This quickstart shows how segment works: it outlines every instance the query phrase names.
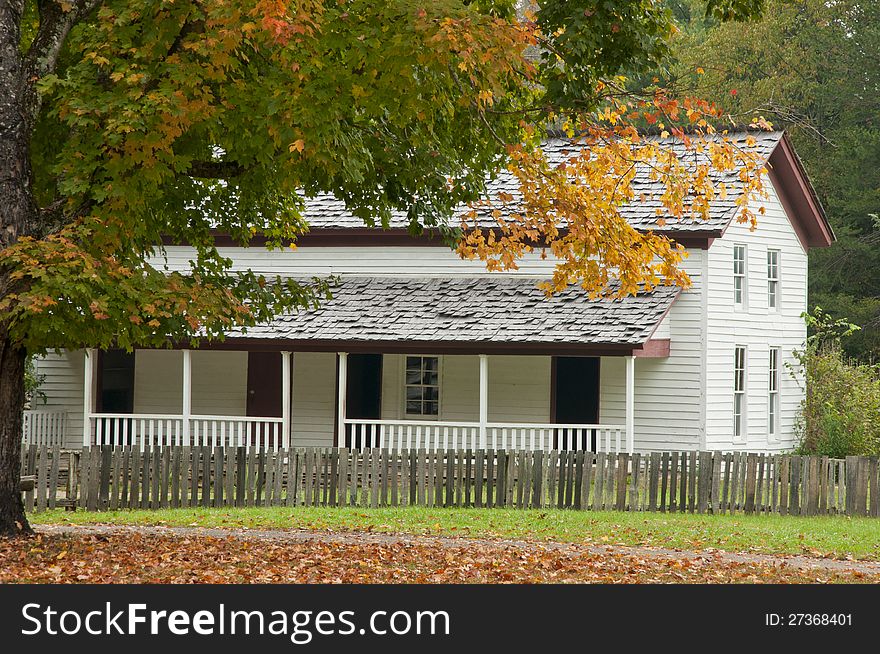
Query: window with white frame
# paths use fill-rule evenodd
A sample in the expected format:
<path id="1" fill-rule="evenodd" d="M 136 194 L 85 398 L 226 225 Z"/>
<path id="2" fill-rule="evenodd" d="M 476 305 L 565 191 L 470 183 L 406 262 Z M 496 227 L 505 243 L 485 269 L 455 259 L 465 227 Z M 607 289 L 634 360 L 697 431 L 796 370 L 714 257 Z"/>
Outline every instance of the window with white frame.
<path id="1" fill-rule="evenodd" d="M 408 416 L 438 416 L 440 387 L 439 376 L 439 356 L 406 356 L 405 381 L 405 411 Z"/>
<path id="2" fill-rule="evenodd" d="M 771 438 L 775 438 L 778 434 L 779 414 L 779 381 L 780 349 L 771 347 L 769 351 L 769 369 L 768 392 L 768 434 Z"/>
<path id="3" fill-rule="evenodd" d="M 771 249 L 767 251 L 767 267 L 768 289 L 768 308 L 771 310 L 777 310 L 779 302 L 779 263 L 780 251 Z"/>
<path id="4" fill-rule="evenodd" d="M 734 438 L 740 440 L 744 439 L 746 433 L 745 420 L 746 398 L 746 348 L 743 346 L 736 346 L 734 360 L 734 402 L 733 406 L 734 412 L 733 428 Z"/>
<path id="5" fill-rule="evenodd" d="M 735 244 L 733 248 L 733 272 L 734 294 L 734 304 L 738 307 L 744 307 L 746 303 L 746 246 L 742 244 Z"/>

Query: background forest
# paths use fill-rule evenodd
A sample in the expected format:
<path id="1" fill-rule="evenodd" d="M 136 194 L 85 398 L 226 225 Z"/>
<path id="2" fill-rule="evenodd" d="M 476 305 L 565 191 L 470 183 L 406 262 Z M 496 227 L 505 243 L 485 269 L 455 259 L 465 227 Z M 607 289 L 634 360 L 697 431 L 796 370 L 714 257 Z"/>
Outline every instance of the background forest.
<path id="1" fill-rule="evenodd" d="M 880 453 L 880 256 L 880 2 L 860 0 L 769 0 L 761 17 L 744 22 L 717 23 L 694 0 L 666 0 L 681 29 L 670 64 L 658 77 L 725 107 L 732 122 L 747 123 L 760 114 L 790 134 L 838 239 L 831 247 L 810 252 L 808 327 L 811 335 L 802 351 L 795 353 L 806 378 L 806 397 L 799 417 L 800 451 L 837 457 Z M 638 83 L 651 85 L 655 81 L 644 79 Z"/>
<path id="2" fill-rule="evenodd" d="M 705 16 L 705 10 L 695 0 L 667 0 L 681 28 L 672 62 L 662 75 L 678 86 L 696 89 L 697 95 L 720 103 L 736 122 L 746 122 L 761 114 L 778 127 L 788 131 L 814 185 L 838 240 L 831 248 L 810 252 L 810 306 L 818 305 L 831 315 L 863 326 L 840 344 L 846 354 L 866 362 L 880 359 L 880 3 L 871 0 L 769 0 L 761 19 L 721 24 Z"/>

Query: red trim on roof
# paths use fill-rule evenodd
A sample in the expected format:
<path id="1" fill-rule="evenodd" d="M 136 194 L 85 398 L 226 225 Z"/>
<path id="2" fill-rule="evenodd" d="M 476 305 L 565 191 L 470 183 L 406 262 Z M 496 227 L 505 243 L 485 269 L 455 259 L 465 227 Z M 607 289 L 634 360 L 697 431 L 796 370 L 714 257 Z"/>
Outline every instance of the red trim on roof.
<path id="1" fill-rule="evenodd" d="M 787 135 L 784 133 L 768 159 L 770 177 L 788 217 L 805 250 L 815 247 L 828 247 L 834 242 L 835 237 L 814 189 L 807 176 L 802 164 Z"/>
<path id="2" fill-rule="evenodd" d="M 639 349 L 633 350 L 633 356 L 641 358 L 662 358 L 670 356 L 671 342 L 670 338 L 655 339 L 651 338 Z"/>
<path id="3" fill-rule="evenodd" d="M 630 356 L 643 349 L 644 344 L 606 343 L 578 344 L 550 342 L 546 343 L 519 343 L 484 341 L 357 341 L 321 339 L 280 339 L 241 337 L 228 337 L 222 341 L 202 340 L 198 349 L 207 350 L 323 352 L 426 354 L 485 354 L 587 356 Z M 189 341 L 171 345 L 175 350 L 193 347 Z"/>
<path id="4" fill-rule="evenodd" d="M 387 229 L 364 227 L 355 228 L 317 228 L 299 236 L 296 241 L 297 247 L 339 247 L 374 246 L 393 246 L 448 247 L 435 230 L 426 230 L 423 236 L 413 236 L 404 229 Z M 669 230 L 654 232 L 665 236 L 687 248 L 708 249 L 714 240 L 723 234 L 718 230 L 680 231 Z M 241 244 L 230 236 L 218 230 L 212 230 L 215 246 L 220 247 L 241 247 Z M 265 246 L 267 241 L 266 237 L 258 234 L 249 239 L 248 246 Z M 174 242 L 170 237 L 164 236 L 161 243 L 166 246 L 188 244 Z"/>

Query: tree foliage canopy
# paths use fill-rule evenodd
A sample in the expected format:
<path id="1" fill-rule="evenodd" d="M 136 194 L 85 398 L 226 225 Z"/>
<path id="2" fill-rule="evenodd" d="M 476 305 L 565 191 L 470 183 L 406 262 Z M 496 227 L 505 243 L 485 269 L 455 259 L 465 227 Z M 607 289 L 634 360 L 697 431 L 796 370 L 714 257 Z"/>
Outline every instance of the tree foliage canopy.
<path id="1" fill-rule="evenodd" d="M 537 244 L 547 246 L 562 260 L 548 292 L 578 281 L 592 294 L 604 294 L 616 279 L 623 294 L 662 282 L 689 283 L 679 266 L 683 250 L 662 236 L 633 231 L 616 209 L 634 195 L 629 185 L 636 166 L 650 163 L 667 185 L 663 200 L 669 215 L 703 214 L 718 192 L 709 170 L 741 168 L 748 183 L 741 220 L 755 220 L 749 201 L 761 194 L 760 161 L 717 136 L 705 143 L 718 108 L 693 98 L 674 98 L 656 84 L 637 95 L 624 90 L 625 76 L 656 67 L 667 56 L 674 27 L 669 9 L 654 0 L 620 2 L 543 0 L 518 19 L 512 2 L 312 0 L 82 1 L 25 3 L 17 41 L 34 95 L 31 148 L 33 213 L 4 232 L 2 262 L 5 282 L 0 315 L 12 337 L 32 350 L 53 347 L 162 345 L 172 339 L 220 335 L 230 327 L 255 324 L 280 311 L 309 306 L 327 295 L 324 281 L 305 284 L 230 271 L 230 263 L 214 248 L 212 230 L 222 230 L 243 244 L 258 233 L 274 248 L 292 243 L 307 227 L 302 217 L 303 198 L 321 192 L 333 193 L 368 224 L 385 225 L 392 210 L 407 210 L 413 231 L 438 226 L 452 241 L 460 235 L 451 219 L 456 206 L 485 199 L 485 175 L 510 164 L 523 185 L 527 212 L 508 211 L 497 197 L 498 230 L 473 232 L 458 247 L 463 256 L 482 257 L 495 267 L 513 267 L 517 257 Z M 709 154 L 707 164 L 690 170 L 673 151 L 645 141 L 634 126 L 648 122 Z M 169 275 L 145 262 L 162 238 L 197 248 L 190 273 Z M 586 146 L 561 167 L 549 166 L 537 146 L 549 125 L 563 128 Z M 711 2 L 709 12 L 737 19 L 755 10 L 755 2 Z"/>

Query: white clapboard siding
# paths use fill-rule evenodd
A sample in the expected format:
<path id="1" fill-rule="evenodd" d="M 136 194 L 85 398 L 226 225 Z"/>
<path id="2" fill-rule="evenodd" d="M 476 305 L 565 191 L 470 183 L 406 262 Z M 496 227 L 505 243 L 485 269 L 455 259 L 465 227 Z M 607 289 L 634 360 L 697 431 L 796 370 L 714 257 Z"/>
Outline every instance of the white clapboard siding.
<path id="1" fill-rule="evenodd" d="M 262 247 L 218 247 L 220 254 L 231 259 L 235 270 L 249 269 L 268 276 L 355 275 L 407 276 L 420 275 L 451 276 L 468 276 L 489 274 L 483 262 L 462 259 L 447 246 L 406 246 L 388 247 L 378 246 L 335 247 L 314 246 L 269 251 Z M 186 270 L 195 253 L 192 248 L 185 246 L 169 246 L 150 260 L 153 265 L 171 270 Z M 542 259 L 536 252 L 524 257 L 514 273 L 544 276 L 552 275 L 553 263 L 552 258 Z"/>
<path id="2" fill-rule="evenodd" d="M 706 252 L 702 250 L 692 250 L 684 265 L 692 280 L 692 286 L 680 295 L 655 333 L 654 338 L 670 338 L 670 356 L 660 358 L 635 358 L 635 386 L 634 444 L 636 451 L 646 451 L 668 449 L 696 449 L 700 447 L 702 432 L 702 418 L 701 405 L 703 395 L 702 322 L 704 297 L 703 268 Z M 619 357 L 602 357 L 600 371 L 600 408 L 599 423 L 625 423 L 625 360 Z"/>
<path id="3" fill-rule="evenodd" d="M 192 414 L 212 415 L 247 416 L 247 393 L 248 353 L 239 351 L 218 351 L 192 350 L 191 355 L 192 389 Z M 277 381 L 280 388 L 281 379 Z"/>
<path id="4" fill-rule="evenodd" d="M 752 232 L 747 225 L 735 223 L 709 249 L 709 286 L 707 368 L 707 446 L 711 449 L 747 449 L 751 451 L 790 449 L 795 441 L 794 424 L 803 391 L 784 364 L 793 362 L 792 351 L 802 346 L 806 331 L 801 314 L 807 306 L 807 256 L 772 186 L 770 197 L 762 202 L 767 213 L 759 218 L 758 228 Z M 734 348 L 738 345 L 747 346 L 746 416 L 748 436 L 740 442 L 733 439 L 733 372 Z M 767 432 L 769 349 L 772 345 L 781 348 L 780 377 L 781 414 L 779 440 L 768 440 Z M 735 310 L 733 300 L 733 246 L 739 242 L 747 246 L 747 308 Z M 767 274 L 766 258 L 768 248 L 780 250 L 780 308 L 775 311 L 768 311 Z"/>
<path id="5" fill-rule="evenodd" d="M 37 410 L 67 411 L 65 442 L 65 446 L 74 447 L 81 445 L 82 441 L 83 407 L 83 373 L 84 351 L 63 351 L 59 353 L 50 352 L 36 359 L 37 373 L 44 378 L 40 390 L 46 395 L 46 402 L 36 402 L 31 408 Z"/>
<path id="6" fill-rule="evenodd" d="M 309 446 L 331 446 L 335 444 L 334 429 L 336 414 L 336 353 L 320 353 L 298 352 L 294 354 L 293 371 L 292 434 L 291 445 L 296 447 Z"/>
<path id="7" fill-rule="evenodd" d="M 137 350 L 135 354 L 134 399 L 134 412 L 146 414 L 164 414 L 181 415 L 183 408 L 183 391 L 182 352 L 173 350 Z"/>
<path id="8" fill-rule="evenodd" d="M 548 423 L 550 418 L 550 356 L 529 356 L 489 355 L 488 409 L 490 422 Z M 442 355 L 441 359 L 440 415 L 435 419 L 446 422 L 473 422 L 479 420 L 479 357 L 475 355 Z M 399 420 L 407 418 L 404 411 L 404 379 L 403 368 L 406 356 L 390 354 L 383 357 L 383 378 L 382 419 Z"/>

